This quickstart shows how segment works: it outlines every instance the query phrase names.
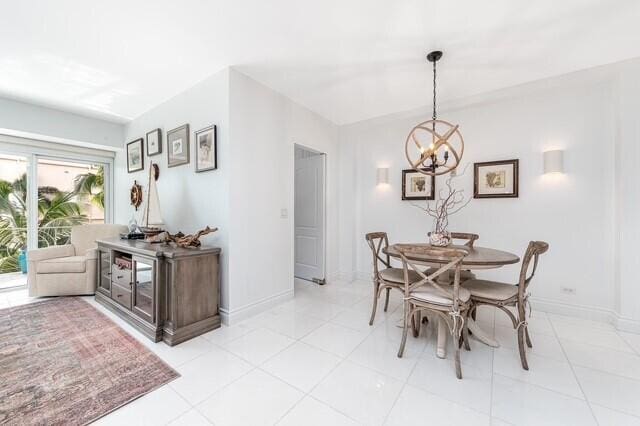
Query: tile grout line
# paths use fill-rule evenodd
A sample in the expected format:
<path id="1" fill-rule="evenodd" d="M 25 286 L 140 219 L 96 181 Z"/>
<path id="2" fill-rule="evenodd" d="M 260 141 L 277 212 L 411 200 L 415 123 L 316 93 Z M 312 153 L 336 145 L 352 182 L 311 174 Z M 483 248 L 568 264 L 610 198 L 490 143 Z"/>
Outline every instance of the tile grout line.
<path id="1" fill-rule="evenodd" d="M 582 393 L 591 413 L 592 417 L 597 425 L 599 425 L 597 418 L 589 400 L 575 371 L 574 365 L 569 358 L 564 347 L 561 342 L 559 337 L 555 326 L 552 320 L 549 319 L 549 321 L 556 337 L 565 356 L 573 374 L 575 380 Z"/>

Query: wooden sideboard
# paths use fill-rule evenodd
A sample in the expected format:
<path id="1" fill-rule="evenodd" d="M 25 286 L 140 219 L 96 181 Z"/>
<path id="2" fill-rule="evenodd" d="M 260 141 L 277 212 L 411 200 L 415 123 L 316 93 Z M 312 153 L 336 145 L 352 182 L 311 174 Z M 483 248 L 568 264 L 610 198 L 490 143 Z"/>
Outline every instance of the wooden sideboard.
<path id="1" fill-rule="evenodd" d="M 220 327 L 219 302 L 219 248 L 207 247 L 184 249 L 165 244 L 152 244 L 139 240 L 124 240 L 116 239 L 97 240 L 99 254 L 98 258 L 96 300 L 155 342 L 162 340 L 172 346 L 214 329 Z"/>

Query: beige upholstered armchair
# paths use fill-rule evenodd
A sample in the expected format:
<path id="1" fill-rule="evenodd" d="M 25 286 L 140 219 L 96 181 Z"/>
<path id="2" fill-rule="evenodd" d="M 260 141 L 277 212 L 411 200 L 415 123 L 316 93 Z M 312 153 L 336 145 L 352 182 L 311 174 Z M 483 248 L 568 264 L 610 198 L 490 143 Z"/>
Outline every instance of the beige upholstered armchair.
<path id="1" fill-rule="evenodd" d="M 127 231 L 127 227 L 122 225 L 100 224 L 74 226 L 71 231 L 70 245 L 53 246 L 29 251 L 27 256 L 28 262 L 28 281 L 29 296 L 35 297 L 46 296 L 84 295 L 95 293 L 98 255 L 95 241 L 102 238 L 117 237 L 119 233 Z"/>

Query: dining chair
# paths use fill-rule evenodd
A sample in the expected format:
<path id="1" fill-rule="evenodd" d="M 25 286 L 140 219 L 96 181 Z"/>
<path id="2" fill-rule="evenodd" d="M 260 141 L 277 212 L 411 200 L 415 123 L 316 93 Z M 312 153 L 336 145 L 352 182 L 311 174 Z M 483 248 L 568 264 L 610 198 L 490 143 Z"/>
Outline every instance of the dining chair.
<path id="1" fill-rule="evenodd" d="M 405 347 L 410 319 L 414 320 L 418 315 L 416 323 L 420 323 L 419 318 L 420 312 L 427 311 L 446 323 L 452 336 L 456 347 L 455 356 L 456 377 L 462 380 L 462 374 L 460 360 L 460 348 L 465 342 L 465 348 L 469 351 L 466 323 L 471 306 L 471 295 L 468 290 L 460 286 L 461 264 L 468 252 L 464 249 L 454 248 L 415 247 L 411 249 L 398 248 L 403 265 L 405 279 L 404 284 L 404 304 L 403 333 L 398 355 L 402 358 Z M 421 256 L 436 259 L 443 264 L 432 273 L 423 272 L 423 262 L 414 259 Z M 452 284 L 448 285 L 438 281 L 438 277 L 443 274 L 449 274 L 450 270 L 454 271 Z M 415 282 L 410 278 L 412 274 L 416 274 L 421 278 Z"/>
<path id="2" fill-rule="evenodd" d="M 464 287 L 470 291 L 473 305 L 470 311 L 474 312 L 479 305 L 488 305 L 496 307 L 506 313 L 512 321 L 513 327 L 517 330 L 519 352 L 523 369 L 529 370 L 524 343 L 531 349 L 532 345 L 528 331 L 526 317 L 526 311 L 529 304 L 529 297 L 528 288 L 538 266 L 539 256 L 545 253 L 549 247 L 548 243 L 541 241 L 530 241 L 522 261 L 518 283 L 514 285 L 512 284 L 493 281 L 473 279 L 464 282 Z M 508 307 L 517 307 L 517 318 Z M 532 264 L 532 269 L 530 275 L 527 274 Z"/>
<path id="3" fill-rule="evenodd" d="M 464 246 L 468 247 L 472 249 L 474 245 L 475 241 L 479 239 L 479 235 L 471 233 L 451 232 L 450 235 L 453 240 L 464 240 Z M 461 270 L 460 278 L 461 282 L 471 279 L 475 279 L 476 275 L 470 270 Z M 425 272 L 430 273 L 435 272 L 438 268 L 432 267 Z M 426 235 L 430 236 L 431 232 Z"/>
<path id="4" fill-rule="evenodd" d="M 373 258 L 373 277 L 374 293 L 373 306 L 369 326 L 373 325 L 376 313 L 379 296 L 386 289 L 384 312 L 387 312 L 391 288 L 403 292 L 405 280 L 403 268 L 393 268 L 390 261 L 390 256 L 384 253 L 383 249 L 388 247 L 388 235 L 384 232 L 374 232 L 365 234 L 365 238 L 371 250 Z M 414 273 L 409 273 L 409 280 L 417 280 L 421 277 Z"/>

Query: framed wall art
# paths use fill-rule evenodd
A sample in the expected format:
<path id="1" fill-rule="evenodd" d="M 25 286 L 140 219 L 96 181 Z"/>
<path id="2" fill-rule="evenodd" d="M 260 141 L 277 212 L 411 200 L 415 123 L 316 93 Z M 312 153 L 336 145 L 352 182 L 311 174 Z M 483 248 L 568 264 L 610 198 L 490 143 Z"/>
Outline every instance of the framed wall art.
<path id="1" fill-rule="evenodd" d="M 188 164 L 190 160 L 189 151 L 190 144 L 189 137 L 190 132 L 188 123 L 184 125 L 171 130 L 166 133 L 167 145 L 168 167 L 173 167 L 181 165 Z"/>
<path id="2" fill-rule="evenodd" d="M 490 162 L 474 163 L 474 198 L 514 198 L 518 197 L 519 187 L 519 171 L 518 173 L 519 160 L 514 159 L 512 160 L 494 161 Z"/>
<path id="3" fill-rule="evenodd" d="M 146 136 L 146 147 L 148 156 L 152 156 L 157 155 L 162 153 L 162 146 L 161 129 L 158 128 L 147 133 Z"/>
<path id="4" fill-rule="evenodd" d="M 131 142 L 127 144 L 126 148 L 127 156 L 127 169 L 128 173 L 131 173 L 143 170 L 144 166 L 144 160 L 143 139 L 141 138 Z"/>
<path id="5" fill-rule="evenodd" d="M 402 170 L 402 200 L 435 200 L 435 178 L 432 176 L 423 174 L 413 169 Z"/>
<path id="6" fill-rule="evenodd" d="M 217 169 L 217 140 L 216 136 L 217 130 L 215 124 L 195 132 L 195 152 L 196 156 L 195 160 L 196 164 L 195 171 L 200 172 Z"/>

